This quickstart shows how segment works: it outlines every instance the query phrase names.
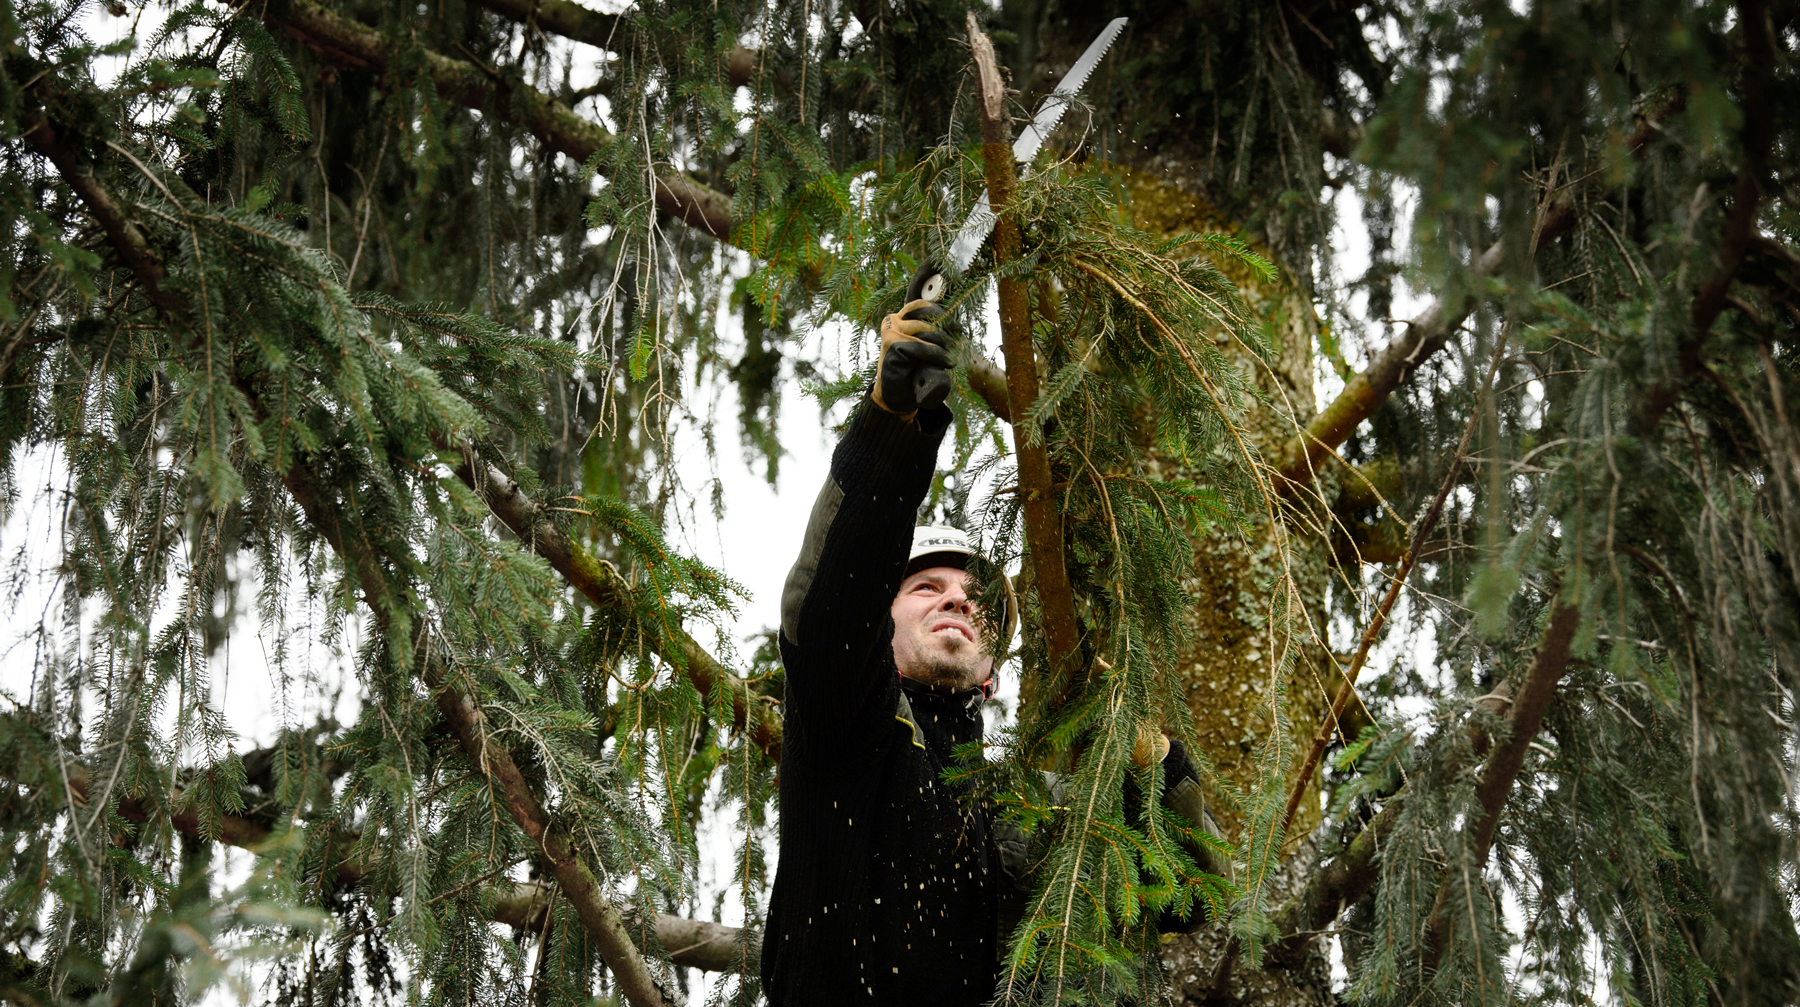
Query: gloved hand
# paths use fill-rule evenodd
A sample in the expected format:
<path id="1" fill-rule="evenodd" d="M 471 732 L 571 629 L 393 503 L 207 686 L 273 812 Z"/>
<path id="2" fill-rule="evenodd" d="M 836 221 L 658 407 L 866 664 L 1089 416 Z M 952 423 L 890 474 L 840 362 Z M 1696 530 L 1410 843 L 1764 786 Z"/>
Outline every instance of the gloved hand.
<path id="1" fill-rule="evenodd" d="M 872 396 L 879 407 L 909 420 L 918 410 L 933 408 L 943 403 L 950 390 L 948 336 L 936 327 L 935 321 L 945 310 L 928 300 L 920 299 L 906 303 L 899 312 L 887 315 L 880 326 L 881 350 Z"/>

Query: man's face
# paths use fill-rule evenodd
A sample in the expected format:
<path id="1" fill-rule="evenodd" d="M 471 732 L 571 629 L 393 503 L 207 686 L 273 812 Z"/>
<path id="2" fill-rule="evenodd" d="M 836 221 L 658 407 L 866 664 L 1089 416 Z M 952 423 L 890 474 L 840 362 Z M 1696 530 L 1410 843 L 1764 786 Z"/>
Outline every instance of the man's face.
<path id="1" fill-rule="evenodd" d="M 893 649 L 896 666 L 902 675 L 936 687 L 959 691 L 988 680 L 994 661 L 982 648 L 980 627 L 974 603 L 966 594 L 966 571 L 948 566 L 923 569 L 904 580 L 890 610 L 895 626 Z"/>

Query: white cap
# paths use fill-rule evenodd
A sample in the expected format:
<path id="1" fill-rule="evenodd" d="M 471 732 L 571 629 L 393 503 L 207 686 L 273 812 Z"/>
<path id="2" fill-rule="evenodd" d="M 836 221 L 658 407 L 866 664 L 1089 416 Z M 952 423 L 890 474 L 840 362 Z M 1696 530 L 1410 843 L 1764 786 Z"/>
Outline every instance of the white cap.
<path id="1" fill-rule="evenodd" d="M 907 575 L 930 566 L 949 566 L 966 569 L 966 557 L 976 554 L 974 542 L 967 533 L 957 528 L 946 526 L 923 525 L 915 528 L 909 558 Z M 926 564 L 918 563 L 919 559 L 938 553 L 946 554 L 941 562 Z"/>
<path id="2" fill-rule="evenodd" d="M 920 570 L 938 566 L 945 566 L 967 570 L 967 558 L 978 554 L 974 539 L 966 532 L 950 526 L 921 525 L 915 528 L 909 559 L 904 576 L 910 576 Z M 1000 629 L 1000 647 L 1002 652 L 1010 646 L 1017 623 L 1019 606 L 1010 578 L 1001 571 L 1005 608 Z"/>

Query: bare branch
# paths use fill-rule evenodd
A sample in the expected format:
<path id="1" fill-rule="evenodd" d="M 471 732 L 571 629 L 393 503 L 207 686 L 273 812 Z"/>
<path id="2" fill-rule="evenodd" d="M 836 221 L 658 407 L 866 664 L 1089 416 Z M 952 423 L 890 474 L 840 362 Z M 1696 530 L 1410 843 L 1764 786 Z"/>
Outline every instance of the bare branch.
<path id="1" fill-rule="evenodd" d="M 1507 717 L 1510 733 L 1490 754 L 1475 793 L 1482 812 L 1473 829 L 1477 864 L 1485 865 L 1500 815 L 1521 768 L 1527 748 L 1535 738 L 1550 700 L 1567 669 L 1572 642 L 1579 623 L 1579 606 L 1559 602 L 1553 609 L 1531 666 L 1512 700 Z"/>
<path id="2" fill-rule="evenodd" d="M 1396 796 L 1374 817 L 1340 854 L 1316 872 L 1299 894 L 1272 914 L 1271 923 L 1284 938 L 1271 949 L 1271 959 L 1277 963 L 1296 959 L 1305 942 L 1303 936 L 1326 928 L 1349 906 L 1357 902 L 1372 888 L 1380 875 L 1376 861 L 1381 845 L 1396 825 L 1401 814 L 1402 796 Z"/>
<path id="3" fill-rule="evenodd" d="M 756 969 L 761 953 L 761 932 L 753 928 L 740 928 L 665 914 L 657 914 L 654 925 L 657 942 L 670 953 L 672 962 L 680 966 L 718 972 L 733 972 L 746 967 Z M 552 886 L 537 881 L 496 886 L 493 917 L 497 921 L 522 930 L 536 932 L 542 929 L 551 902 Z"/>

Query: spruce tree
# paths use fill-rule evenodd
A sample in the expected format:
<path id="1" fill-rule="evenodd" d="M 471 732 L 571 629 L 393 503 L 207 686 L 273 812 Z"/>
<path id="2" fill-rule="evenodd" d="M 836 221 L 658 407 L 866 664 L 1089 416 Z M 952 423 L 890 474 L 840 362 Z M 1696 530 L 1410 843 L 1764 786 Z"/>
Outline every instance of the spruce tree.
<path id="1" fill-rule="evenodd" d="M 867 339 L 811 357 L 805 334 L 831 320 L 866 335 L 922 259 L 940 258 L 976 195 L 1015 173 L 986 159 L 970 44 L 991 32 L 1024 118 L 1108 17 L 1133 18 L 1085 98 L 1004 202 L 999 233 L 949 294 L 964 332 L 954 455 L 926 509 L 981 532 L 994 558 L 1021 568 L 1023 703 L 1006 735 L 964 767 L 1042 856 L 1000 995 L 1014 1003 L 1552 1001 L 1787 1003 L 1799 997 L 1794 786 L 1800 594 L 1799 239 L 1793 206 L 1800 7 L 1790 2 L 1133 4 L 1112 12 L 1048 0 L 770 5 L 649 1 L 612 15 L 565 0 L 147 6 L 1 0 L 0 474 L 10 511 L 52 499 L 60 541 L 5 543 L 16 584 L 56 571 L 54 611 L 9 611 L 9 635 L 36 656 L 0 724 L 7 842 L 0 997 L 35 1004 L 197 1001 L 216 988 L 282 1004 L 407 999 L 676 1003 L 695 967 L 725 974 L 715 999 L 755 1002 L 757 933 L 689 919 L 700 819 L 732 818 L 744 918 L 761 916 L 780 737 L 780 667 L 713 629 L 744 600 L 732 578 L 672 549 L 676 523 L 720 506 L 678 482 L 667 446 L 679 427 L 716 437 L 701 402 L 730 387 L 744 451 L 779 479 L 778 403 L 807 389 L 826 405 L 859 395 L 873 367 Z M 297 629 L 350 651 L 357 722 L 289 709 L 280 735 L 254 750 L 211 700 L 215 656 L 249 611 L 280 641 Z M 1200 754 L 1224 836 L 1137 801 L 1160 771 L 1142 752 L 1161 729 Z M 1342 275 L 1327 189 L 1357 191 L 1374 253 L 1363 276 Z M 220 843 L 255 853 L 243 885 L 217 884 Z M 52 458 L 67 480 L 47 490 L 21 481 L 21 460 Z M 1400 277 L 1432 301 L 1411 321 L 1390 319 Z M 276 646 L 270 666 L 301 681 L 311 655 Z M 1006 332 L 982 333 L 982 305 L 997 290 Z M 89 37 L 131 18 L 136 47 Z M 1348 985 L 1332 990 L 1326 940 L 1339 946 Z M 744 345 L 720 339 L 722 313 L 741 316 Z"/>

